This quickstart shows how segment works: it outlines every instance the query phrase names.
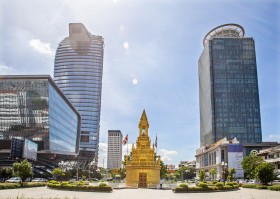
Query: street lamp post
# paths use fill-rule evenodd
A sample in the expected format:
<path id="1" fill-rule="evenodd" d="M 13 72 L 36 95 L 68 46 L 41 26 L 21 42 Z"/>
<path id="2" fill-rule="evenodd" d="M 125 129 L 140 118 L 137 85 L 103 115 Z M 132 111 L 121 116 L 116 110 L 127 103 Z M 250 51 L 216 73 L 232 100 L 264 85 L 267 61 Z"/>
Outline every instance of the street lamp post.
<path id="1" fill-rule="evenodd" d="M 221 164 L 223 168 L 223 172 L 222 170 L 223 174 L 223 178 L 224 184 L 225 186 L 225 177 L 226 177 L 225 173 L 225 169 L 227 166 L 227 162 L 226 164 L 223 160 Z"/>

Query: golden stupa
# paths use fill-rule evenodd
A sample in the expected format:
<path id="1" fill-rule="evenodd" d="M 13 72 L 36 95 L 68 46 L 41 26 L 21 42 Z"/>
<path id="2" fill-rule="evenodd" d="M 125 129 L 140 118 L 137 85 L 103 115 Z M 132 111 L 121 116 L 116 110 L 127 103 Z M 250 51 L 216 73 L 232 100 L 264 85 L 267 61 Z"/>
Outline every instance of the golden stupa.
<path id="1" fill-rule="evenodd" d="M 148 131 L 149 125 L 146 114 L 144 109 L 139 124 L 139 135 L 136 143 L 136 147 L 132 143 L 132 150 L 131 157 L 127 156 L 125 157 L 126 165 L 126 184 L 127 186 L 143 188 L 152 187 L 156 187 L 160 182 L 160 168 L 161 170 L 160 161 L 160 156 L 155 157 L 155 150 L 154 143 L 151 148 L 151 141 L 149 137 Z"/>

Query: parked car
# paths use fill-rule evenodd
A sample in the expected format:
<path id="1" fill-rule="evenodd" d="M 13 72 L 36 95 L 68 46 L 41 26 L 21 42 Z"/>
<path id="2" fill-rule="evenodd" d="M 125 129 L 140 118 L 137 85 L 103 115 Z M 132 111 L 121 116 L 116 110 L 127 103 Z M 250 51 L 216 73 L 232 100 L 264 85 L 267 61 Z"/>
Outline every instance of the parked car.
<path id="1" fill-rule="evenodd" d="M 26 182 L 31 182 L 32 179 L 31 178 L 27 178 L 23 181 Z"/>
<path id="2" fill-rule="evenodd" d="M 21 183 L 22 181 L 23 180 L 19 177 L 13 177 L 7 180 L 6 181 L 6 182 L 15 183 Z"/>
<path id="3" fill-rule="evenodd" d="M 34 182 L 48 182 L 48 180 L 44 178 L 35 178 L 31 181 Z"/>

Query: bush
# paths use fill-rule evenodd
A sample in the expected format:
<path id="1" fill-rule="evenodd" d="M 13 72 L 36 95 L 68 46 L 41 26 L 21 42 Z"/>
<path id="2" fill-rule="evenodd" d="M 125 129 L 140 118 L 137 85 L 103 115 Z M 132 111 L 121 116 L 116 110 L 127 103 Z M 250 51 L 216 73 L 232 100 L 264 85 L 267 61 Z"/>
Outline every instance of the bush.
<path id="1" fill-rule="evenodd" d="M 36 187 L 45 186 L 46 184 L 47 183 L 39 182 L 23 182 L 22 184 L 18 183 L 0 183 L 0 189 L 10 189 L 19 188 L 26 187 L 24 188 L 32 187 Z"/>
<path id="2" fill-rule="evenodd" d="M 190 187 L 186 188 L 180 187 L 180 186 L 173 189 L 173 190 L 175 193 L 179 193 L 196 192 L 206 192 L 219 191 L 223 190 L 226 191 L 238 189 L 240 187 L 237 185 L 231 186 L 225 185 L 227 186 L 223 186 L 219 187 L 215 186 L 205 188 L 199 187 Z M 204 186 L 203 184 L 202 186 Z"/>
<path id="3" fill-rule="evenodd" d="M 234 186 L 232 182 L 227 182 L 226 185 L 228 186 L 232 186 L 233 187 Z"/>
<path id="4" fill-rule="evenodd" d="M 239 186 L 240 185 L 236 182 L 232 182 L 234 186 L 238 186 L 237 185 Z"/>
<path id="5" fill-rule="evenodd" d="M 60 184 L 60 182 L 53 180 L 52 180 L 47 183 L 56 184 Z"/>
<path id="6" fill-rule="evenodd" d="M 108 184 L 103 182 L 98 185 L 100 187 L 108 187 Z"/>
<path id="7" fill-rule="evenodd" d="M 22 186 L 18 183 L 0 183 L 0 189 L 10 189 L 19 188 Z"/>
<path id="8" fill-rule="evenodd" d="M 184 183 L 182 184 L 180 184 L 179 187 L 184 189 L 188 189 L 188 185 Z"/>
<path id="9" fill-rule="evenodd" d="M 256 188 L 256 185 L 254 184 L 243 184 L 242 187 L 245 188 Z"/>
<path id="10" fill-rule="evenodd" d="M 22 187 L 35 187 L 46 186 L 47 183 L 45 182 L 23 182 L 22 185 Z"/>
<path id="11" fill-rule="evenodd" d="M 280 185 L 275 185 L 267 187 L 269 190 L 278 191 L 280 191 Z"/>
<path id="12" fill-rule="evenodd" d="M 198 187 L 201 187 L 203 189 L 208 189 L 208 185 L 207 184 L 203 182 L 199 182 Z"/>
<path id="13" fill-rule="evenodd" d="M 92 186 L 80 185 L 82 184 L 77 182 L 77 185 L 71 184 L 67 184 L 65 183 L 62 187 L 60 184 L 56 184 L 48 183 L 48 187 L 56 189 L 64 190 L 77 191 L 83 191 L 100 192 L 112 192 L 112 187 L 107 185 L 105 182 L 106 186 Z"/>
<path id="14" fill-rule="evenodd" d="M 172 190 L 176 193 L 194 192 L 200 192 L 204 190 L 200 187 L 188 187 L 188 189 L 180 187 L 177 187 Z"/>
<path id="15" fill-rule="evenodd" d="M 60 183 L 61 186 L 65 186 L 69 185 L 69 182 L 65 181 Z"/>
<path id="16" fill-rule="evenodd" d="M 224 186 L 222 182 L 218 182 L 214 185 L 219 188 Z"/>
<path id="17" fill-rule="evenodd" d="M 216 181 L 212 181 L 212 185 L 213 183 L 214 185 L 218 182 Z"/>

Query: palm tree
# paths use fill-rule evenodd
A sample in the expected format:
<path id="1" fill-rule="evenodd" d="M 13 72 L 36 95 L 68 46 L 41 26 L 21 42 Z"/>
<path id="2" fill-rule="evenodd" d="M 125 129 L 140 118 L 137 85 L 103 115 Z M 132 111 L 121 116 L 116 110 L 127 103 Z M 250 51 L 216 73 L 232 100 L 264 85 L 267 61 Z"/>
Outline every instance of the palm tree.
<path id="1" fill-rule="evenodd" d="M 216 169 L 212 168 L 210 171 L 211 177 L 211 179 L 215 179 L 216 177 L 217 172 Z"/>

